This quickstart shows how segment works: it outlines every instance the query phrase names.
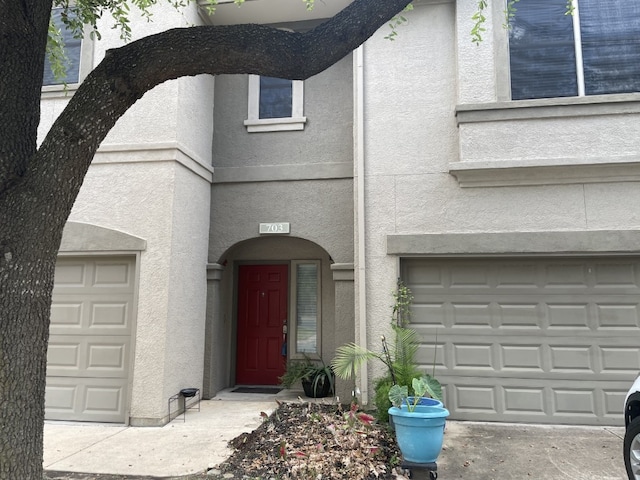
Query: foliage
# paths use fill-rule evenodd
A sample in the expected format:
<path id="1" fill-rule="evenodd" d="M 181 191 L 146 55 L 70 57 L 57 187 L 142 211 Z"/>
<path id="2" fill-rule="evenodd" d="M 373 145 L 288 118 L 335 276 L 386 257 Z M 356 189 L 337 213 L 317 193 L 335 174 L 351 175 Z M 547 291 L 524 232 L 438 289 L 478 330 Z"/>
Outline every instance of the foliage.
<path id="1" fill-rule="evenodd" d="M 144 19 L 151 22 L 153 15 L 151 9 L 154 5 L 165 1 L 179 11 L 196 0 L 53 0 L 53 7 L 62 9 L 61 21 L 73 34 L 74 38 L 83 38 L 87 29 L 91 39 L 101 40 L 98 22 L 106 16 L 111 16 L 113 29 L 119 30 L 121 40 L 130 41 L 132 37 L 132 32 L 130 18 L 132 14 L 132 7 Z M 52 71 L 56 80 L 64 78 L 68 61 L 65 54 L 64 43 L 60 30 L 50 20 L 47 44 L 47 57 L 52 67 Z M 214 14 L 219 0 L 206 0 L 205 7 L 210 16 Z M 313 9 L 315 0 L 302 0 L 309 11 Z M 241 6 L 246 0 L 234 0 L 235 5 Z"/>
<path id="2" fill-rule="evenodd" d="M 442 389 L 438 380 L 428 374 L 412 380 L 412 387 L 415 393 L 412 397 L 412 401 L 409 400 L 409 389 L 407 385 L 393 385 L 389 391 L 389 400 L 394 406 L 399 408 L 402 404 L 406 402 L 408 411 L 413 412 L 421 397 L 426 395 L 437 400 L 442 400 Z"/>
<path id="3" fill-rule="evenodd" d="M 471 18 L 474 23 L 471 30 L 471 41 L 479 45 L 483 40 L 482 36 L 486 30 L 484 26 L 486 22 L 486 16 L 485 12 L 488 6 L 488 0 L 477 0 L 477 6 L 475 11 Z M 504 28 L 509 29 L 516 15 L 517 10 L 516 5 L 520 0 L 508 0 L 504 12 Z M 575 11 L 575 0 L 567 0 L 565 15 L 573 15 Z"/>
<path id="4" fill-rule="evenodd" d="M 407 23 L 407 18 L 400 14 L 393 17 L 388 25 L 391 30 L 391 32 L 386 36 L 384 38 L 391 41 L 395 40 L 398 34 L 397 28 Z M 405 7 L 404 11 L 413 11 L 413 4 L 409 4 Z"/>
<path id="5" fill-rule="evenodd" d="M 334 393 L 334 373 L 332 367 L 325 364 L 321 359 L 319 362 L 313 361 L 309 358 L 305 356 L 305 360 L 290 360 L 287 364 L 287 368 L 284 375 L 280 379 L 282 385 L 287 388 L 291 388 L 296 383 L 303 380 L 310 381 L 312 386 L 313 391 L 316 391 L 324 386 L 328 382 L 330 386 L 330 391 Z"/>
<path id="6" fill-rule="evenodd" d="M 354 343 L 349 343 L 336 348 L 336 354 L 331 364 L 336 375 L 341 378 L 348 379 L 368 360 L 379 360 L 385 365 L 391 378 L 395 382 L 420 375 L 420 371 L 415 361 L 415 356 L 418 346 L 418 335 L 414 330 L 393 325 L 394 341 L 389 349 L 385 336 L 381 337 L 383 348 L 383 354 L 362 347 Z"/>
<path id="7" fill-rule="evenodd" d="M 478 3 L 476 11 L 472 17 L 474 24 L 471 30 L 471 39 L 473 43 L 479 44 L 482 40 L 482 35 L 486 30 L 484 25 L 486 21 L 486 17 L 484 12 L 488 5 L 487 0 L 478 0 Z"/>
<path id="8" fill-rule="evenodd" d="M 360 411 L 357 403 L 352 401 L 349 411 L 343 414 L 343 416 L 346 422 L 345 428 L 349 429 L 355 432 L 361 431 L 363 429 L 368 429 L 372 427 L 373 422 L 375 418 L 369 414 L 365 412 Z"/>
<path id="9" fill-rule="evenodd" d="M 416 331 L 407 327 L 409 323 L 413 298 L 411 291 L 402 281 L 398 279 L 397 288 L 392 294 L 395 301 L 392 310 L 392 316 L 391 327 L 393 335 L 393 340 L 389 346 L 385 337 L 381 336 L 382 353 L 366 349 L 354 343 L 345 344 L 337 348 L 335 357 L 332 362 L 333 369 L 338 377 L 348 379 L 361 367 L 364 362 L 371 360 L 377 360 L 383 363 L 387 370 L 387 374 L 375 381 L 374 403 L 376 407 L 378 421 L 388 421 L 387 411 L 391 404 L 388 397 L 389 390 L 394 385 L 406 385 L 411 386 L 414 379 L 420 378 L 423 374 L 415 360 L 419 343 L 419 337 Z"/>
<path id="10" fill-rule="evenodd" d="M 389 392 L 394 382 L 388 374 L 387 376 L 381 377 L 376 380 L 374 384 L 374 399 L 373 399 L 376 410 L 376 416 L 379 422 L 388 423 L 389 419 L 388 409 L 392 406 L 391 402 L 389 399 Z"/>
<path id="11" fill-rule="evenodd" d="M 392 318 L 395 324 L 400 327 L 405 327 L 410 323 L 411 315 L 411 305 L 414 298 L 410 289 L 406 286 L 402 280 L 398 279 L 396 291 L 393 292 L 393 296 L 395 301 L 392 311 Z"/>

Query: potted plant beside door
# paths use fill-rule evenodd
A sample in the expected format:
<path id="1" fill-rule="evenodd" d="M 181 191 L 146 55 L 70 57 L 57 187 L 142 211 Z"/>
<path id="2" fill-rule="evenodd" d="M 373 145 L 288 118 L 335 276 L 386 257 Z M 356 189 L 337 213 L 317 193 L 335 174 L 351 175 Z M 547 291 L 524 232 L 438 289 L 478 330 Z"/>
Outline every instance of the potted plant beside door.
<path id="1" fill-rule="evenodd" d="M 432 398 L 441 399 L 441 384 L 434 378 L 428 375 L 413 379 L 412 386 L 415 393 L 415 397 L 409 397 L 407 385 L 393 385 L 389 392 L 389 399 L 393 405 L 388 412 L 394 423 L 397 442 L 405 461 L 420 464 L 429 464 L 435 462 L 442 448 L 445 424 L 446 419 L 449 415 L 449 411 L 442 406 L 426 405 L 420 404 L 420 400 L 427 395 Z"/>
<path id="2" fill-rule="evenodd" d="M 333 369 L 321 360 L 314 361 L 305 356 L 304 360 L 290 360 L 287 364 L 287 368 L 285 374 L 280 379 L 282 385 L 286 388 L 290 388 L 300 381 L 307 397 L 316 398 L 322 398 L 332 395 L 334 391 L 334 374 Z"/>

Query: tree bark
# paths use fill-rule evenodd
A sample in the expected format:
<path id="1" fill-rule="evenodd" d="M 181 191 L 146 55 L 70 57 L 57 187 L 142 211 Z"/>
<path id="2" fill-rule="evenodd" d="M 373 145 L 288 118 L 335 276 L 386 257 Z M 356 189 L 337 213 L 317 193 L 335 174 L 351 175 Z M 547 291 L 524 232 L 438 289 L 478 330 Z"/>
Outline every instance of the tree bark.
<path id="1" fill-rule="evenodd" d="M 97 148 L 118 119 L 146 92 L 160 83 L 186 75 L 250 73 L 294 79 L 305 79 L 326 69 L 353 50 L 408 4 L 410 0 L 357 0 L 332 19 L 304 34 L 286 32 L 258 25 L 192 27 L 171 30 L 145 38 L 109 52 L 101 63 L 84 81 L 54 124 L 40 147 L 36 149 L 36 132 L 39 121 L 41 81 L 51 0 L 0 0 L 0 104 L 0 480 L 42 479 L 44 399 L 48 334 L 55 262 L 64 226 Z"/>

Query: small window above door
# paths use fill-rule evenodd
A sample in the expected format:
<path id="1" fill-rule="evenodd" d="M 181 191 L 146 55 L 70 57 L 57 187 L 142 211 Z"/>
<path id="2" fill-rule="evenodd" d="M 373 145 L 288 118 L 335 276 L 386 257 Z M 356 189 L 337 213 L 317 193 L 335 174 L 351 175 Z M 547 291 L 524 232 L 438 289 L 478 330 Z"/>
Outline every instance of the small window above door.
<path id="1" fill-rule="evenodd" d="M 249 75 L 248 117 L 244 123 L 249 133 L 259 132 L 303 130 L 307 119 L 303 114 L 303 94 L 304 82 L 300 81 L 253 75 Z"/>

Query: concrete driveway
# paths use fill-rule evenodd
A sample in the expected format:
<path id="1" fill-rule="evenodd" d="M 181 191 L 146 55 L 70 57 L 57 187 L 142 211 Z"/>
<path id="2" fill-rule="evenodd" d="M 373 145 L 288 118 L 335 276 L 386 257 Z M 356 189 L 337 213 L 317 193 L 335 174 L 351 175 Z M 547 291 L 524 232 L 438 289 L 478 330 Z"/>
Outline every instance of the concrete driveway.
<path id="1" fill-rule="evenodd" d="M 624 427 L 583 427 L 457 422 L 448 422 L 443 451 L 438 462 L 439 479 L 507 480 L 511 479 L 564 480 L 626 480 L 622 451 Z"/>
<path id="2" fill-rule="evenodd" d="M 226 443 L 241 433 L 255 429 L 262 421 L 261 412 L 268 414 L 276 408 L 275 395 L 259 395 L 242 396 L 226 392 L 213 400 L 201 401 L 201 411 L 187 411 L 185 423 L 180 417 L 164 427 L 149 428 L 54 422 L 45 423 L 44 467 L 47 471 L 84 472 L 89 474 L 68 476 L 75 479 L 120 478 L 112 476 L 104 477 L 99 474 L 164 478 L 204 472 L 220 463 L 232 453 Z M 622 457 L 622 446 L 624 431 L 623 427 L 577 427 L 447 421 L 443 451 L 438 460 L 438 480 L 458 479 L 481 480 L 537 479 L 542 480 L 627 480 Z M 295 393 L 284 391 L 285 395 L 295 397 Z M 420 479 L 419 473 L 414 471 L 414 479 Z"/>

